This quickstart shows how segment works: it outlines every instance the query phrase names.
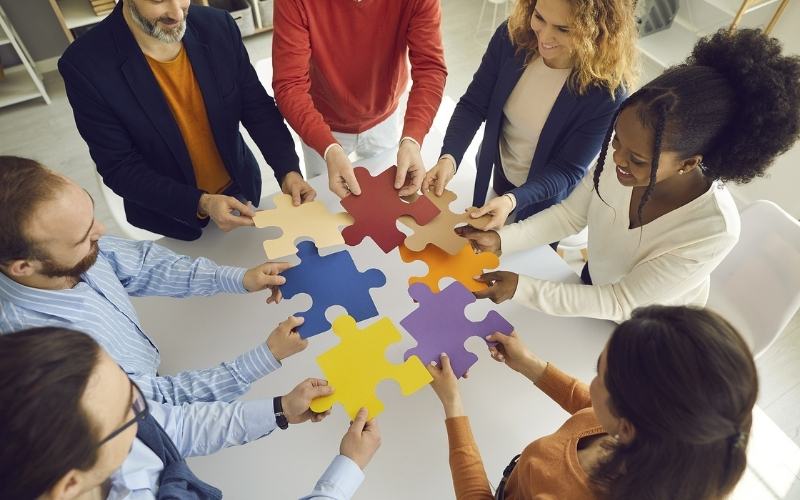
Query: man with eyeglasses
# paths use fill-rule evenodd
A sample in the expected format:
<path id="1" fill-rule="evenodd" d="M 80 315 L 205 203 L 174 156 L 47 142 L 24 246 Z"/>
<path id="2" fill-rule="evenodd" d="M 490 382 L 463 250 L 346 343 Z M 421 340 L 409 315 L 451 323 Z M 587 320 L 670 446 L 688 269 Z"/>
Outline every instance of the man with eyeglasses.
<path id="1" fill-rule="evenodd" d="M 61 326 L 81 330 L 96 339 L 140 386 L 148 399 L 173 405 L 196 401 L 232 401 L 248 391 L 254 382 L 279 368 L 283 359 L 303 350 L 308 343 L 294 330 L 303 319 L 291 317 L 280 324 L 263 343 L 229 362 L 207 369 L 181 372 L 173 376 L 156 376 L 160 360 L 159 351 L 143 330 L 129 297 L 158 295 L 175 297 L 208 296 L 220 293 L 245 293 L 271 289 L 267 303 L 279 301 L 281 297 L 278 286 L 285 281 L 278 273 L 289 267 L 289 263 L 267 263 L 249 270 L 218 265 L 204 258 L 193 260 L 148 241 L 140 242 L 105 235 L 105 227 L 94 218 L 94 205 L 91 196 L 73 181 L 29 159 L 0 155 L 0 333 L 9 333 L 30 327 Z"/>
<path id="2" fill-rule="evenodd" d="M 272 413 L 273 400 L 201 403 L 172 406 L 147 402 L 139 389 L 100 346 L 87 335 L 68 329 L 48 327 L 28 330 L 0 337 L 0 440 L 0 498 L 20 500 L 46 499 L 173 500 L 222 499 L 222 492 L 198 479 L 183 461 L 185 457 L 209 455 L 229 446 L 245 444 L 271 433 L 278 425 Z M 380 434 L 375 420 L 366 421 L 366 410 L 362 409 L 342 440 L 340 450 L 307 499 L 348 500 L 365 477 L 362 472 L 380 445 Z M 308 379 L 280 398 L 289 424 L 321 420 L 327 414 L 313 414 L 308 407 L 312 399 L 333 392 L 324 380 Z"/>

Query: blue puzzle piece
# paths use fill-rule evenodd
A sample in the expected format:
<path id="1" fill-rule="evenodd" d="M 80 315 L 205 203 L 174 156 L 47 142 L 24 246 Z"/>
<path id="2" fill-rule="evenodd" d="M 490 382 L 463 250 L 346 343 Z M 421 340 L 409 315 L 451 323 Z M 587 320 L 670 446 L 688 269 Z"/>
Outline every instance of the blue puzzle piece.
<path id="1" fill-rule="evenodd" d="M 440 354 L 445 353 L 449 356 L 452 368 L 457 377 L 461 377 L 478 359 L 476 355 L 466 350 L 464 344 L 469 337 L 477 336 L 483 339 L 494 332 L 498 332 L 508 335 L 513 331 L 513 326 L 495 311 L 490 311 L 481 322 L 473 322 L 465 317 L 464 310 L 467 305 L 476 301 L 475 297 L 465 286 L 458 282 L 454 282 L 435 295 L 425 283 L 414 283 L 409 288 L 409 295 L 419 303 L 419 307 L 399 322 L 418 342 L 418 346 L 405 351 L 405 360 L 416 354 L 425 366 L 432 361 L 439 362 Z"/>
<path id="2" fill-rule="evenodd" d="M 306 319 L 298 330 L 303 339 L 331 330 L 331 325 L 324 315 L 330 306 L 339 305 L 345 308 L 348 314 L 358 322 L 377 316 L 378 313 L 368 289 L 384 286 L 386 282 L 385 274 L 376 269 L 370 269 L 362 273 L 356 267 L 348 251 L 342 251 L 322 257 L 318 255 L 318 250 L 312 241 L 299 242 L 297 254 L 302 263 L 281 273 L 286 279 L 286 283 L 280 287 L 284 298 L 290 299 L 297 294 L 305 293 L 311 296 L 313 302 L 311 309 L 295 314 Z"/>

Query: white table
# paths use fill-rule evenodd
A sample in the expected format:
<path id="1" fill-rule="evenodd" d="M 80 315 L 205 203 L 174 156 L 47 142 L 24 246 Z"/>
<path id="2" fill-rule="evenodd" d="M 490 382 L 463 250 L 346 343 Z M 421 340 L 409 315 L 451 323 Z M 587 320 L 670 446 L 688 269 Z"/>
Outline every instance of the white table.
<path id="1" fill-rule="evenodd" d="M 154 298 L 133 299 L 144 328 L 160 348 L 163 360 L 159 372 L 165 374 L 211 366 L 231 359 L 262 342 L 279 321 L 312 305 L 309 296 L 299 296 L 276 305 L 264 305 L 267 293 L 184 299 Z M 453 498 L 443 411 L 433 391 L 427 387 L 410 396 L 402 396 L 396 383 L 383 381 L 376 391 L 387 407 L 378 419 L 384 444 L 365 471 L 367 477 L 354 498 L 376 500 Z M 213 456 L 189 459 L 190 467 L 204 480 L 222 489 L 227 499 L 292 499 L 308 493 L 336 453 L 350 420 L 338 404 L 323 423 L 294 426 L 247 445 L 225 450 Z M 491 359 L 483 341 L 472 338 L 465 345 L 481 358 L 461 384 L 465 405 L 491 481 L 497 481 L 509 459 L 522 450 L 530 441 L 554 431 L 568 415 L 520 375 Z M 497 306 L 485 299 L 466 308 L 467 318 L 480 321 L 491 308 L 498 311 L 515 326 L 526 342 L 537 354 L 588 383 L 594 375 L 595 362 L 613 328 L 613 323 L 582 318 L 558 318 L 532 311 L 508 301 Z M 386 273 L 387 285 L 371 292 L 381 316 L 389 316 L 405 338 L 387 349 L 387 360 L 400 364 L 404 351 L 416 344 L 398 322 L 416 307 L 407 295 L 407 278 L 427 273 L 424 263 L 403 264 L 396 249 L 385 255 L 370 239 L 357 246 L 322 249 L 321 254 L 348 249 L 360 271 L 375 267 Z M 226 234 L 211 226 L 196 243 L 164 239 L 160 243 L 180 253 L 211 258 L 219 263 L 250 268 L 266 260 L 261 244 L 270 230 L 242 228 Z M 243 399 L 283 395 L 307 377 L 324 377 L 314 358 L 339 342 L 331 331 L 311 338 L 307 350 L 286 360 L 281 369 L 256 384 Z M 501 268 L 556 281 L 579 283 L 578 277 L 548 246 L 501 257 Z M 455 212 L 466 207 L 471 200 L 474 166 L 465 165 L 449 187 L 461 196 L 452 206 Z M 317 178 L 311 182 L 330 211 L 343 211 L 336 197 L 327 190 L 327 178 Z M 434 165 L 442 135 L 432 130 L 422 151 L 428 166 Z M 392 152 L 359 163 L 377 172 L 395 163 L 395 156 Z M 337 305 L 326 313 L 331 320 L 344 312 Z M 269 208 L 271 195 L 262 200 L 261 208 Z M 359 323 L 361 328 L 374 322 L 376 318 Z"/>

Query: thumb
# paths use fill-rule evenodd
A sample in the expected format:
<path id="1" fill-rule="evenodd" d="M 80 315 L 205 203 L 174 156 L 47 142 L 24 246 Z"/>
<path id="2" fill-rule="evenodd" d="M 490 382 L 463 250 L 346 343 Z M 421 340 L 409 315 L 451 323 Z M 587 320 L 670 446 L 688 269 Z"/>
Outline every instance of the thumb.
<path id="1" fill-rule="evenodd" d="M 238 200 L 236 198 L 230 197 L 230 204 L 231 208 L 239 211 L 241 215 L 249 217 L 253 217 L 255 214 L 251 207 L 252 204 L 249 200 L 246 205 L 242 203 Z"/>
<path id="2" fill-rule="evenodd" d="M 349 188 L 350 192 L 355 195 L 360 195 L 361 193 L 360 187 L 357 180 L 354 172 L 352 168 L 351 168 L 341 174 L 344 180 Z"/>
<path id="3" fill-rule="evenodd" d="M 318 386 L 314 386 L 310 388 L 307 394 L 311 399 L 315 399 L 321 397 L 328 396 L 334 392 L 334 387 L 327 385 L 320 385 Z"/>
<path id="4" fill-rule="evenodd" d="M 357 432 L 360 434 L 363 430 L 365 426 L 367 420 L 368 412 L 366 408 L 361 407 L 358 412 L 350 427 L 351 431 Z"/>
<path id="5" fill-rule="evenodd" d="M 513 331 L 511 335 L 506 335 L 500 332 L 495 332 L 485 337 L 487 341 L 493 342 L 497 342 L 505 346 L 509 341 L 510 337 L 515 336 L 517 332 Z"/>
<path id="6" fill-rule="evenodd" d="M 406 178 L 408 167 L 408 162 L 400 162 L 398 159 L 398 162 L 394 186 L 395 189 L 399 189 L 403 187 Z"/>
<path id="7" fill-rule="evenodd" d="M 293 184 L 291 188 L 292 203 L 294 207 L 300 206 L 302 202 L 301 191 L 301 187 L 297 184 Z"/>
<path id="8" fill-rule="evenodd" d="M 488 204 L 481 207 L 469 215 L 473 218 L 477 218 L 482 216 L 492 211 L 492 209 Z"/>

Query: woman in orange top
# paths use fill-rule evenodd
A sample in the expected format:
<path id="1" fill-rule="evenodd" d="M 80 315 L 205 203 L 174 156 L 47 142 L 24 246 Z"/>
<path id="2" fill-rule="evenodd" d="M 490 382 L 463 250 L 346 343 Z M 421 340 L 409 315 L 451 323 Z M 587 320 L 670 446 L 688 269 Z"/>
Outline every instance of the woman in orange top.
<path id="1" fill-rule="evenodd" d="M 635 310 L 631 319 L 618 326 L 598 359 L 598 374 L 589 386 L 566 375 L 532 354 L 513 332 L 510 337 L 497 333 L 486 338 L 500 343 L 489 350 L 494 358 L 525 376 L 572 415 L 559 430 L 528 445 L 507 469 L 494 497 L 462 406 L 458 384 L 445 354 L 441 359 L 441 366 L 430 366 L 433 387 L 444 405 L 450 449 L 450 465 L 457 499 L 594 499 L 671 499 L 718 500 L 729 494 L 741 477 L 746 465 L 746 450 L 758 388 L 756 368 L 747 344 L 729 323 L 707 310 L 685 307 L 653 306 Z"/>

